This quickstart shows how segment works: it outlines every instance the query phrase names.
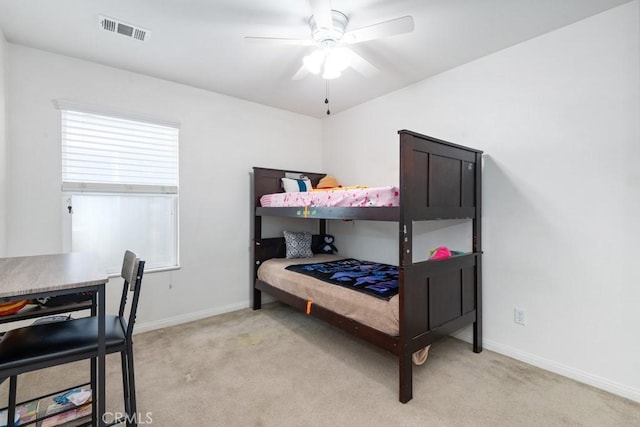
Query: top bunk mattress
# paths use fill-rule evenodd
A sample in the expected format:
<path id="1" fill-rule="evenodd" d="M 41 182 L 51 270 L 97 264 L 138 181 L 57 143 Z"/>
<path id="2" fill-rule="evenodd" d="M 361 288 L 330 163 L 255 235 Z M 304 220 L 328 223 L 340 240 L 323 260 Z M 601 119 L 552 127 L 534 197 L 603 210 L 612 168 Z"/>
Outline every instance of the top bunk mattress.
<path id="1" fill-rule="evenodd" d="M 260 199 L 260 203 L 262 207 L 395 207 L 399 206 L 399 189 L 394 186 L 386 186 L 383 187 L 336 189 L 306 192 L 299 192 L 279 193 L 263 195 Z"/>

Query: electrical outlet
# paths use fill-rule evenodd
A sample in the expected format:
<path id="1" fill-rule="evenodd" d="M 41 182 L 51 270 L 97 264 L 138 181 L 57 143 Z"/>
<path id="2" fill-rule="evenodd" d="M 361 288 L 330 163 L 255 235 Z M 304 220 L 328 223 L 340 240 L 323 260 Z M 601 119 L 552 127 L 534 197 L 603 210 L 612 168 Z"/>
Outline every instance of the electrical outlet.
<path id="1" fill-rule="evenodd" d="M 521 308 L 516 307 L 514 310 L 514 323 L 518 324 L 523 326 L 526 325 L 526 310 Z"/>

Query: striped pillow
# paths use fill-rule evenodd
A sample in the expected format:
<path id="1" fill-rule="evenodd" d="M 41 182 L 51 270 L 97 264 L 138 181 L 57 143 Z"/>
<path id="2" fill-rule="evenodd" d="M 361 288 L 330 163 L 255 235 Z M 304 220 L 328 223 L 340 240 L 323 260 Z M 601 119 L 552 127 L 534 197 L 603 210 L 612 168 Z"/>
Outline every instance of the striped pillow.
<path id="1" fill-rule="evenodd" d="M 285 178 L 281 178 L 283 186 L 285 192 L 289 193 L 294 192 L 307 192 L 312 189 L 312 185 L 310 180 L 306 177 L 302 177 L 299 179 Z"/>

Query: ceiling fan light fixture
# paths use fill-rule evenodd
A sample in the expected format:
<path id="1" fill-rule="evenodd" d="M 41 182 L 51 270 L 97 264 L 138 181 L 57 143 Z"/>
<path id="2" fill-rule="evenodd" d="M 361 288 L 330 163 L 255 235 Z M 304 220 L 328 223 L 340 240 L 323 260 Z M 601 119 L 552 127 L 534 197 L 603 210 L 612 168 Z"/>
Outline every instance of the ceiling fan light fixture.
<path id="1" fill-rule="evenodd" d="M 330 10 L 331 20 L 330 25 L 326 26 L 318 26 L 315 16 L 312 16 L 309 21 L 314 42 L 320 47 L 316 50 L 303 58 L 303 64 L 308 71 L 314 74 L 319 74 L 321 71 L 323 79 L 334 79 L 340 77 L 341 73 L 349 66 L 350 58 L 349 53 L 346 49 L 336 47 L 344 34 L 348 23 L 348 19 L 346 15 L 336 10 Z"/>
<path id="2" fill-rule="evenodd" d="M 319 74 L 322 70 L 322 66 L 325 59 L 325 52 L 318 49 L 303 58 L 303 63 L 306 69 L 310 72 L 314 74 Z"/>
<path id="3" fill-rule="evenodd" d="M 324 71 L 322 75 L 322 78 L 326 80 L 330 80 L 339 78 L 341 76 L 341 72 L 335 69 L 330 69 L 332 68 L 325 67 Z"/>
<path id="4" fill-rule="evenodd" d="M 335 49 L 330 51 L 326 57 L 324 64 L 324 71 L 322 77 L 327 80 L 336 78 L 340 77 L 342 72 L 347 68 L 349 64 L 348 57 L 344 52 L 339 49 Z"/>
<path id="5" fill-rule="evenodd" d="M 342 48 L 337 48 L 330 50 L 325 61 L 325 68 L 329 67 L 337 70 L 341 72 L 345 70 L 350 64 L 350 57 L 349 50 Z"/>
<path id="6" fill-rule="evenodd" d="M 320 74 L 322 71 L 322 77 L 325 79 L 334 79 L 340 77 L 342 72 L 350 65 L 351 56 L 349 50 L 342 48 L 334 48 L 332 49 L 318 49 L 303 58 L 304 67 L 310 72 L 314 74 Z"/>

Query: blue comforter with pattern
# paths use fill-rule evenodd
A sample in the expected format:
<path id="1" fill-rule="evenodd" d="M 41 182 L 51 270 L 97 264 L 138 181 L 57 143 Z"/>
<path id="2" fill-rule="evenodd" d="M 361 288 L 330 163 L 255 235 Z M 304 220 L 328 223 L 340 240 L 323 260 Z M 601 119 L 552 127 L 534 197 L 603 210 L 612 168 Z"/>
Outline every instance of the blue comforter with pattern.
<path id="1" fill-rule="evenodd" d="M 368 294 L 381 299 L 388 300 L 398 293 L 398 267 L 380 263 L 351 259 L 342 260 L 320 263 L 290 265 L 285 269 L 307 275 L 332 284 Z"/>

